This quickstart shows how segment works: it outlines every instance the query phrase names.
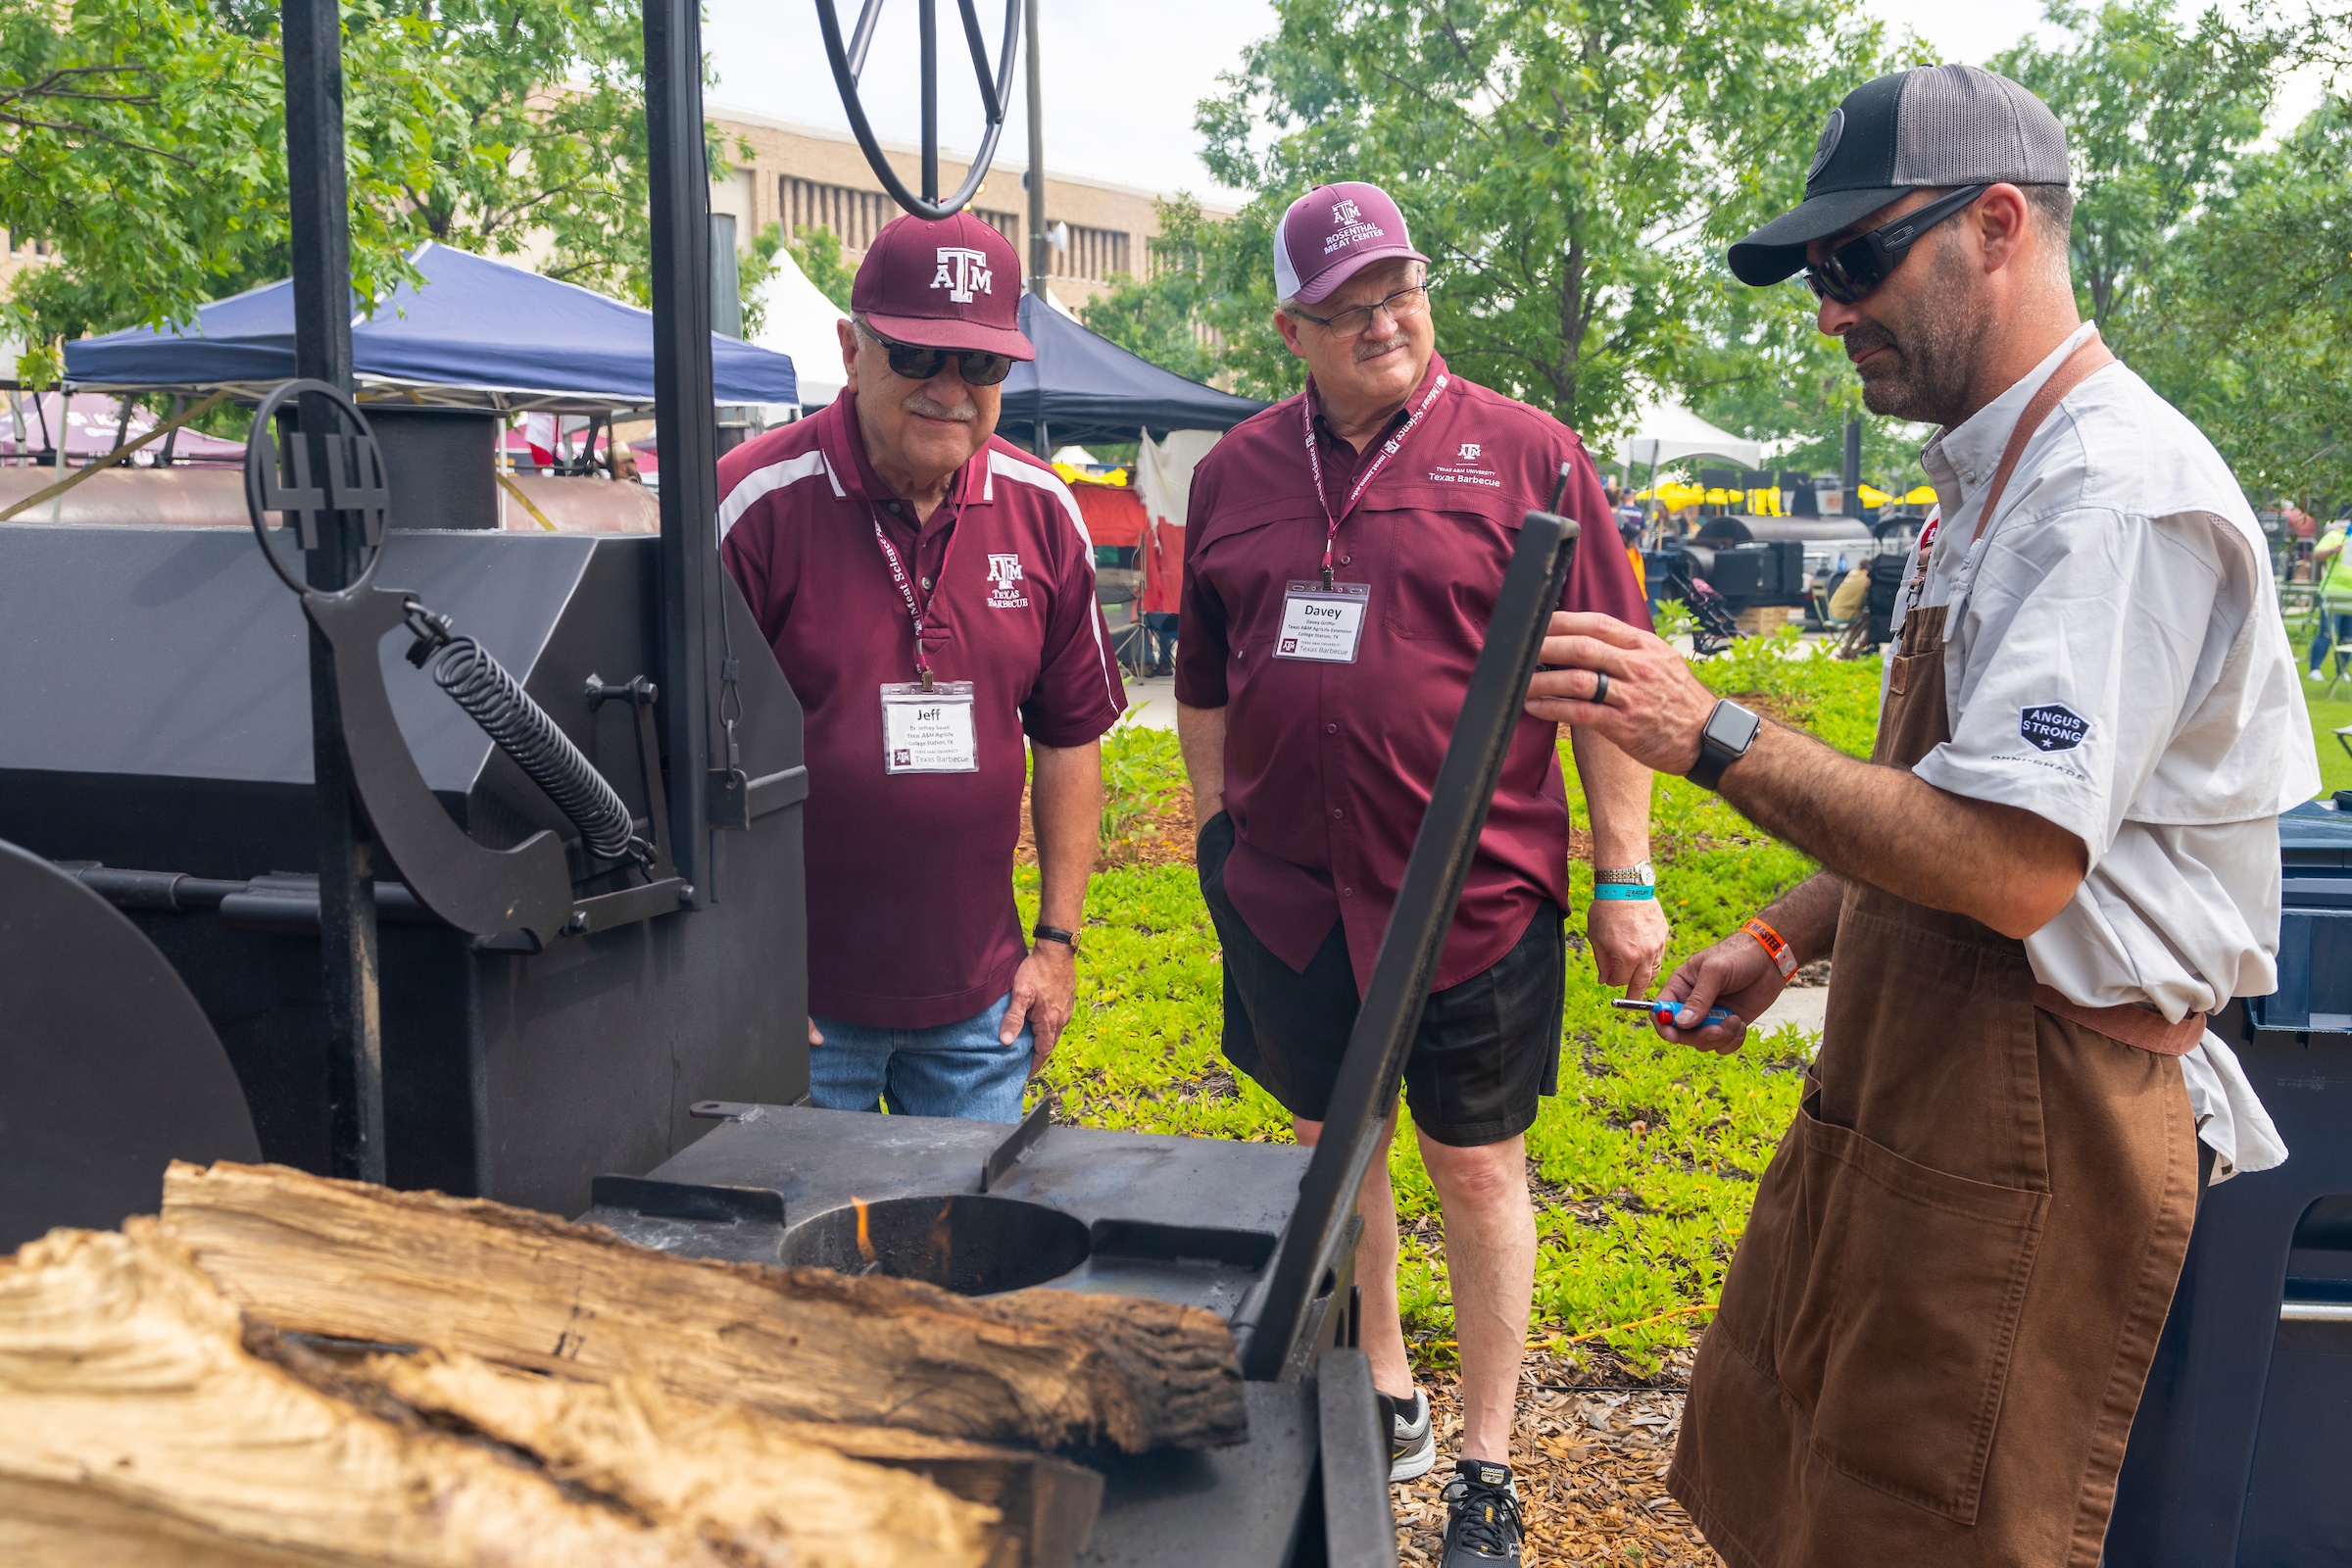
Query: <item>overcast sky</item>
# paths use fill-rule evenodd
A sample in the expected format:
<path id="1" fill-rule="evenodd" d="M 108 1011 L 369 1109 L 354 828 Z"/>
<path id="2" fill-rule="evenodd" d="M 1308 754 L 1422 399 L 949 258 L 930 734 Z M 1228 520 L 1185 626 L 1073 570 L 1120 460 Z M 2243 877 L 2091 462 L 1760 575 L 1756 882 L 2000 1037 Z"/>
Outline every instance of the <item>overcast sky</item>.
<path id="1" fill-rule="evenodd" d="M 1244 46 L 1273 28 L 1268 0 L 1187 0 L 1179 7 L 1145 6 L 1138 0 L 1046 0 L 1042 21 L 1048 167 L 1163 191 L 1186 189 L 1210 200 L 1220 196 L 1200 161 L 1193 108 L 1240 59 Z M 745 109 L 773 119 L 848 128 L 826 64 L 812 8 L 764 0 L 710 0 L 705 42 L 719 74 L 712 107 Z M 2040 25 L 2041 0 L 1863 0 L 1867 11 L 1927 40 L 1945 60 L 1979 65 Z M 893 0 L 885 9 L 866 73 L 868 114 L 880 136 L 909 141 L 917 139 L 913 0 Z M 956 7 L 942 4 L 943 140 L 967 150 L 975 144 L 981 121 L 969 64 L 955 24 Z M 1015 112 L 1000 151 L 1012 162 L 1025 162 L 1026 128 L 1016 72 Z M 2297 119 L 2317 97 L 2318 83 L 2306 77 L 2288 84 L 2283 107 Z M 979 0 L 984 27 L 1003 15 L 1002 0 Z M 845 27 L 853 25 L 859 0 L 835 0 Z"/>

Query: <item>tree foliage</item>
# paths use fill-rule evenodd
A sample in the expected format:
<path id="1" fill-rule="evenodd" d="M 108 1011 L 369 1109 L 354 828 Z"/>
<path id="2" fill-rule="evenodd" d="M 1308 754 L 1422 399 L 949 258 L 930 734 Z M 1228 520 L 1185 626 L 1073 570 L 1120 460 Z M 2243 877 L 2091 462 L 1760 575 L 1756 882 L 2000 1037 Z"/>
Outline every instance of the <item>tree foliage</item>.
<path id="1" fill-rule="evenodd" d="M 1220 243 L 1226 238 L 1188 193 L 1179 192 L 1173 199 L 1154 201 L 1159 232 L 1147 240 L 1148 276 L 1141 278 L 1119 273 L 1110 279 L 1111 289 L 1089 304 L 1081 314 L 1088 327 L 1153 364 L 1197 381 L 1207 382 L 1219 371 L 1217 346 L 1203 330 L 1218 294 L 1212 270 L 1221 258 Z"/>
<path id="2" fill-rule="evenodd" d="M 282 71 L 275 8 L 246 0 L 0 0 L 0 224 L 54 245 L 56 264 L 26 270 L 4 307 L 12 330 L 36 342 L 142 321 L 185 320 L 201 303 L 284 274 L 288 267 Z M 649 243 L 637 6 L 619 0 L 346 0 L 343 10 L 346 139 L 355 288 L 368 306 L 412 272 L 406 255 L 426 238 L 495 255 L 530 254 L 542 271 L 643 300 Z"/>
<path id="3" fill-rule="evenodd" d="M 2072 263 L 2086 314 L 2103 327 L 2143 291 L 2181 223 L 2226 183 L 2238 156 L 2261 135 L 2273 91 L 2273 70 L 2296 42 L 2292 29 L 2232 24 L 2216 8 L 2183 28 L 2170 0 L 2112 0 L 2094 13 L 2064 0 L 2050 0 L 2044 18 L 2073 36 L 2048 47 L 2030 38 L 1994 60 L 1990 68 L 2034 90 L 2066 125 L 2076 173 L 2077 199 Z"/>
<path id="4" fill-rule="evenodd" d="M 2256 496 L 2293 498 L 2324 512 L 2352 499 L 2352 104 L 2331 96 L 2275 149 L 2242 161 L 2227 190 L 2178 232 L 2152 267 L 2138 308 L 2124 312 L 2112 336 L 2124 357 L 2207 432 Z"/>
<path id="5" fill-rule="evenodd" d="M 1439 342 L 1449 361 L 1471 377 L 1542 406 L 1590 433 L 1607 435 L 1635 401 L 1638 380 L 1678 385 L 1721 290 L 1722 244 L 1794 197 L 1826 111 L 1879 68 L 1882 34 L 1846 0 L 1280 0 L 1275 34 L 1253 45 L 1199 118 L 1212 173 L 1252 195 L 1227 254 L 1252 266 L 1223 279 L 1221 314 L 1234 318 L 1227 358 L 1248 389 L 1272 394 L 1296 386 L 1297 372 L 1265 325 L 1271 227 L 1291 200 L 1316 182 L 1372 179 L 1396 197 L 1433 268 Z"/>

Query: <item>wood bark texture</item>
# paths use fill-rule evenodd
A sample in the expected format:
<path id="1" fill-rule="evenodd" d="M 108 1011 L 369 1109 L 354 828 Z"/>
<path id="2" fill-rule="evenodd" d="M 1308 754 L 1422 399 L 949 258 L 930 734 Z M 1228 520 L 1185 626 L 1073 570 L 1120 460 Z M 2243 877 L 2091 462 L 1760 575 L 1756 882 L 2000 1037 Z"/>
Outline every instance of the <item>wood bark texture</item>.
<path id="1" fill-rule="evenodd" d="M 992 1563 L 995 1513 L 898 1469 L 866 1465 L 794 1439 L 745 1411 L 693 1404 L 629 1382 L 575 1388 L 448 1355 L 390 1370 L 383 1356 L 348 1372 L 253 1325 L 151 1220 L 131 1219 L 121 1233 L 57 1231 L 0 1262 L 0 1560 L 35 1568 L 836 1568 Z"/>
<path id="2" fill-rule="evenodd" d="M 1043 1447 L 1208 1447 L 1242 1441 L 1248 1428 L 1231 1332 L 1216 1314 L 1152 1299 L 1033 1290 L 976 1301 L 916 1282 L 683 1257 L 636 1247 L 604 1230 L 484 1200 L 401 1192 L 271 1166 L 210 1165 L 173 1164 L 166 1178 L 162 1224 L 240 1306 L 284 1330 L 440 1348 L 581 1380 L 640 1375 L 669 1394 L 744 1404 L 784 1419 L 904 1428 L 979 1442 Z"/>

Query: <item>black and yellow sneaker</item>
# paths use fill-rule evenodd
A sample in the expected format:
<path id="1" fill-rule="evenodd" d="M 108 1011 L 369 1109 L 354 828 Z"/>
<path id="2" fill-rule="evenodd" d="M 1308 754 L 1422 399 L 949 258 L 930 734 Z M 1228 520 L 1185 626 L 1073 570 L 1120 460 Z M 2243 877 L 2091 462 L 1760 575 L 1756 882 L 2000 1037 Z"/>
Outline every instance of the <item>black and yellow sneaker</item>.
<path id="1" fill-rule="evenodd" d="M 1379 1394 L 1380 1406 L 1389 1419 L 1392 1456 L 1391 1483 L 1417 1480 L 1435 1466 L 1434 1431 L 1430 1407 L 1425 1394 L 1416 1388 L 1408 1399 Z"/>
<path id="2" fill-rule="evenodd" d="M 1441 1493 L 1449 1509 L 1441 1568 L 1496 1568 L 1496 1564 L 1516 1568 L 1521 1563 L 1523 1529 L 1512 1472 L 1507 1465 L 1464 1458 L 1457 1463 L 1454 1477 Z"/>

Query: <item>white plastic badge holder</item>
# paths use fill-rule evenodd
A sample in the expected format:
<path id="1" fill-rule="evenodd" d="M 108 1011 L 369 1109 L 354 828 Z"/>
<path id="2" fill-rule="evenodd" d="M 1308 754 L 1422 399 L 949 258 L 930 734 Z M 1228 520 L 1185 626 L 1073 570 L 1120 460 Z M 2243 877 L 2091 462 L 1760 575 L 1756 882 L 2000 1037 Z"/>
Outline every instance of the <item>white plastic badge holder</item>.
<path id="1" fill-rule="evenodd" d="M 1275 658 L 1327 662 L 1353 663 L 1356 660 L 1369 601 L 1368 583 L 1337 583 L 1327 586 L 1315 581 L 1287 582 L 1281 624 L 1275 647 Z"/>
<path id="2" fill-rule="evenodd" d="M 886 774 L 978 771 L 973 683 L 968 681 L 938 682 L 928 693 L 919 682 L 886 683 L 881 688 L 883 726 L 883 757 Z"/>

